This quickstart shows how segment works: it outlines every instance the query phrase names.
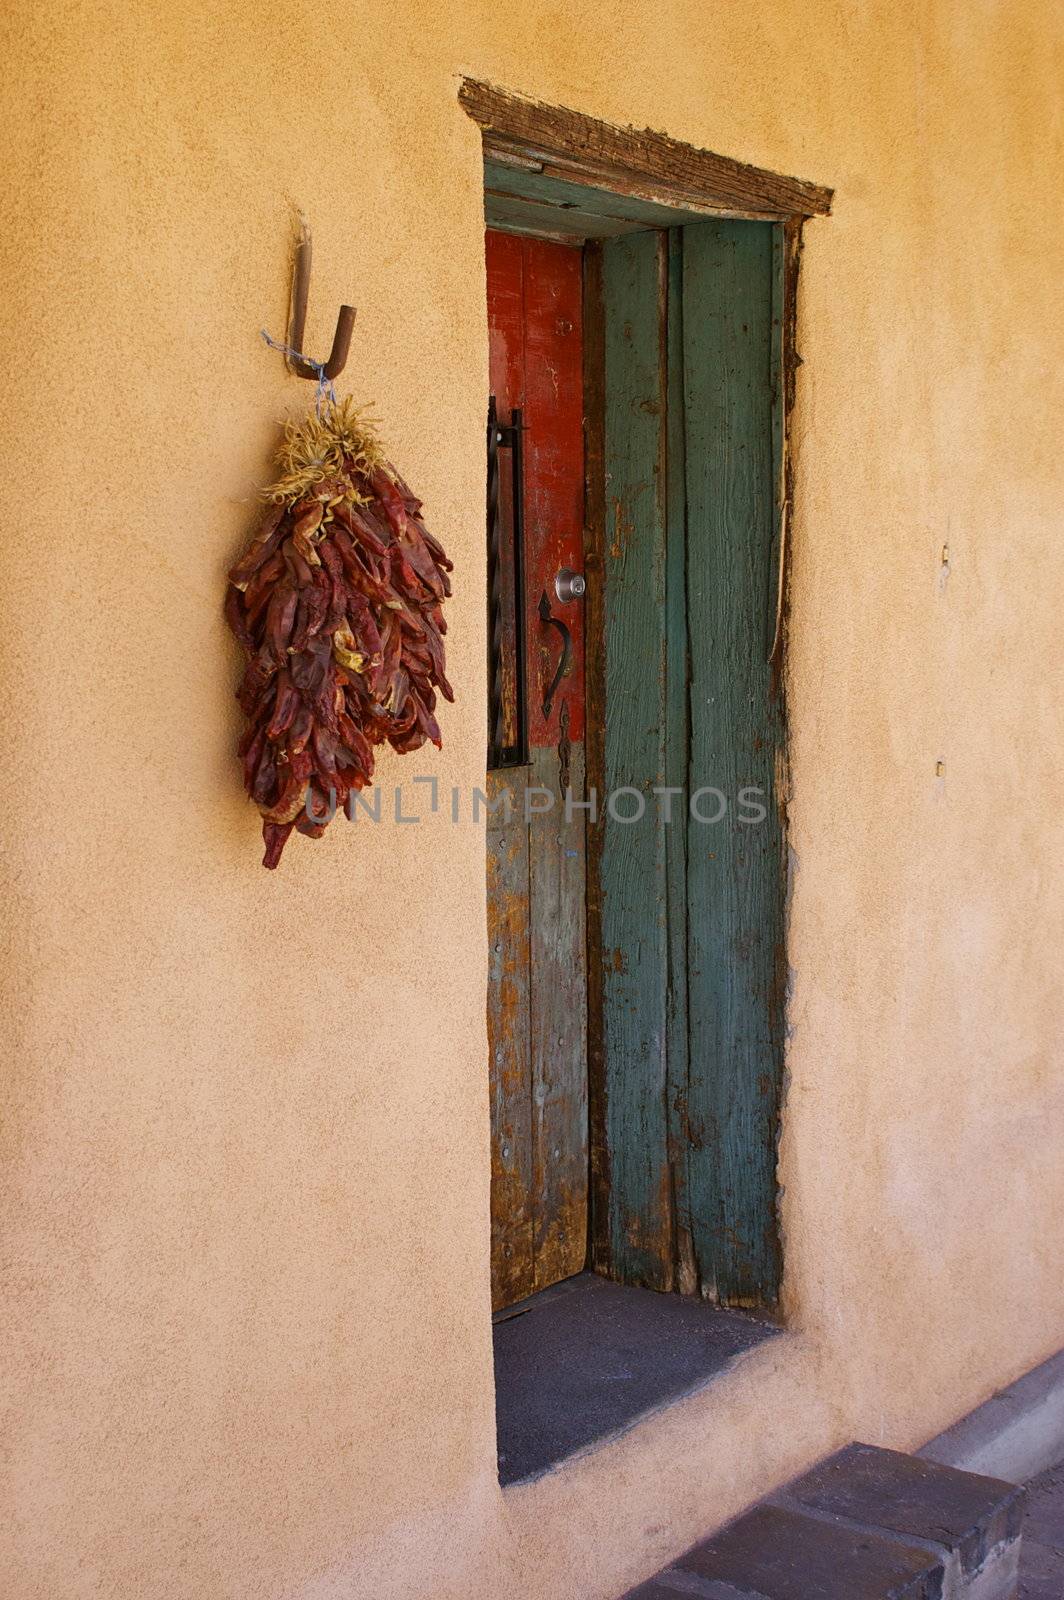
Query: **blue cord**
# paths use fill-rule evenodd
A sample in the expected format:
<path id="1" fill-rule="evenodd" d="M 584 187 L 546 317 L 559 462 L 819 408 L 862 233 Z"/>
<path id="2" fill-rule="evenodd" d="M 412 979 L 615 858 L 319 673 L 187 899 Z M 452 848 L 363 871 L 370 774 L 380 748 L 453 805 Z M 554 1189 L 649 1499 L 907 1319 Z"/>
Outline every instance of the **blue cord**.
<path id="1" fill-rule="evenodd" d="M 265 329 L 260 329 L 261 335 L 267 346 L 285 355 L 287 358 L 300 361 L 312 367 L 318 374 L 315 401 L 315 413 L 320 420 L 323 402 L 326 400 L 333 405 L 338 404 L 333 382 L 325 376 L 324 363 L 315 362 L 291 347 L 272 338 Z"/>

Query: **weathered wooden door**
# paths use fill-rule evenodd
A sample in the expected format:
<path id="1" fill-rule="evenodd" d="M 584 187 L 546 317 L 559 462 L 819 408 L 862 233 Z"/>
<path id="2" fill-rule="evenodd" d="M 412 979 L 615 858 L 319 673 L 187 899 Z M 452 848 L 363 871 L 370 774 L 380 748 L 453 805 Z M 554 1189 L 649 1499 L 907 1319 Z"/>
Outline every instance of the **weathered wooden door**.
<path id="1" fill-rule="evenodd" d="M 591 896 L 593 944 L 604 953 L 592 999 L 591 1038 L 602 1041 L 592 1074 L 593 1268 L 618 1280 L 763 1309 L 777 1304 L 781 1257 L 776 1215 L 777 1142 L 783 1058 L 785 754 L 777 650 L 781 598 L 784 236 L 769 222 L 721 219 L 606 239 L 589 265 L 598 293 L 588 295 L 587 346 L 600 323 L 604 406 L 600 476 L 589 492 L 588 566 L 603 574 L 593 616 L 602 633 L 589 655 L 593 667 L 590 778 L 608 797 L 628 789 L 646 802 L 640 825 L 627 826 L 607 803 L 597 835 Z"/>
<path id="2" fill-rule="evenodd" d="M 489 950 L 489 1036 L 492 1106 L 492 1294 L 496 1310 L 583 1269 L 587 1252 L 587 1139 L 584 692 L 584 614 L 570 575 L 582 573 L 584 510 L 582 256 L 579 248 L 489 231 L 486 239 L 491 403 L 489 411 L 490 683 L 488 862 Z"/>
<path id="3" fill-rule="evenodd" d="M 489 428 L 492 811 L 488 828 L 491 975 L 489 1024 L 493 1113 L 493 1294 L 499 1308 L 587 1266 L 617 1280 L 754 1308 L 775 1306 L 781 1281 L 775 1174 L 783 1055 L 785 769 L 779 659 L 783 519 L 784 318 L 793 236 L 772 222 L 692 219 L 669 228 L 605 211 L 600 235 L 583 246 L 489 231 L 487 253 L 494 427 Z M 582 569 L 581 546 L 590 575 L 587 602 L 559 598 L 558 571 Z M 571 227 L 588 227 L 554 179 L 529 175 Z M 564 635 L 570 635 L 567 670 L 553 691 Z M 581 809 L 586 787 L 598 799 L 598 819 Z"/>

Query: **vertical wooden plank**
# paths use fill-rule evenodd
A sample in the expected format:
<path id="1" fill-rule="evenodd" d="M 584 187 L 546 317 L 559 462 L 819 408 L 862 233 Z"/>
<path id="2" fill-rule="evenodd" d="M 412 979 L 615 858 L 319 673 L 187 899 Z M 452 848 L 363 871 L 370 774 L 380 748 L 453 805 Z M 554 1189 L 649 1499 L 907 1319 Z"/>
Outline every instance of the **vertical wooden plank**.
<path id="1" fill-rule="evenodd" d="M 783 671 L 784 641 L 789 603 L 790 538 L 793 501 L 793 459 L 790 447 L 790 432 L 799 360 L 796 348 L 798 279 L 802 242 L 802 217 L 793 215 L 775 229 L 778 259 L 775 266 L 778 315 L 780 324 L 774 446 L 778 455 L 777 551 L 773 553 L 777 563 L 775 578 L 775 612 L 770 650 L 774 690 L 779 701 L 786 735 L 785 683 Z"/>
<path id="2" fill-rule="evenodd" d="M 525 271 L 523 241 L 494 230 L 486 230 L 485 250 L 489 351 L 489 384 L 497 398 L 500 418 L 508 422 L 510 409 L 522 405 L 525 364 L 524 281 Z"/>
<path id="3" fill-rule="evenodd" d="M 691 820 L 688 831 L 689 1175 L 694 1246 L 704 1294 L 731 1304 L 771 1306 L 779 1294 L 779 1250 L 776 1223 L 776 1131 L 782 1059 L 782 833 L 776 799 L 776 765 L 782 746 L 782 720 L 766 656 L 766 611 L 774 529 L 773 433 L 774 245 L 771 224 L 716 220 L 684 229 L 684 362 L 687 427 L 688 604 L 691 662 L 691 787 L 714 786 L 727 799 L 727 814 L 712 826 Z M 757 789 L 766 814 L 760 823 L 740 820 L 751 811 L 738 803 L 743 789 Z M 715 795 L 705 795 L 699 806 L 706 817 L 720 809 Z"/>
<path id="4" fill-rule="evenodd" d="M 564 809 L 566 787 L 583 799 L 584 672 L 583 615 L 579 604 L 566 609 L 573 640 L 572 664 L 547 719 L 542 700 L 557 658 L 558 632 L 544 627 L 537 610 L 542 591 L 554 599 L 553 576 L 561 566 L 580 567 L 584 521 L 582 274 L 580 253 L 568 247 L 489 232 L 487 242 L 490 379 L 502 422 L 519 406 L 523 412 L 525 584 L 530 765 L 491 776 L 488 792 L 494 801 L 507 790 L 513 795 L 513 814 L 493 813 L 488 826 L 490 970 L 489 983 L 493 1160 L 493 1302 L 497 1309 L 583 1268 L 587 1251 L 587 1191 L 586 952 L 583 812 Z M 548 790 L 555 800 L 551 811 L 527 817 L 524 794 L 530 785 Z M 513 526 L 508 455 L 500 479 L 504 532 Z"/>
<path id="5" fill-rule="evenodd" d="M 498 421 L 508 425 L 514 409 L 522 407 L 526 358 L 525 343 L 525 262 L 522 241 L 489 229 L 485 237 L 489 347 L 489 389 L 496 399 Z M 501 745 L 512 746 L 517 740 L 517 699 L 515 607 L 513 552 L 512 458 L 510 450 L 500 451 L 498 487 L 499 559 L 497 578 L 500 620 L 501 668 L 500 698 L 502 710 Z M 488 673 L 493 671 L 489 645 Z M 489 641 L 492 619 L 489 614 Z"/>
<path id="6" fill-rule="evenodd" d="M 602 998 L 606 1137 L 611 1155 L 608 1205 L 609 1269 L 613 1277 L 662 1289 L 671 1287 L 671 1200 L 667 1153 L 666 1014 L 667 1006 L 666 881 L 665 840 L 653 787 L 665 784 L 666 666 L 665 611 L 665 380 L 663 343 L 668 236 L 647 231 L 604 243 L 605 369 L 606 593 L 604 627 L 606 706 L 604 782 L 620 817 L 637 812 L 640 797 L 646 813 L 634 823 L 604 818 L 601 847 Z"/>
<path id="7" fill-rule="evenodd" d="M 688 1119 L 687 888 L 686 831 L 689 741 L 687 589 L 686 566 L 686 426 L 683 385 L 683 229 L 669 230 L 667 309 L 667 494 L 666 562 L 666 783 L 675 793 L 667 805 L 665 829 L 668 947 L 667 1069 L 668 1073 L 668 1152 L 673 1198 L 673 1254 L 679 1291 L 692 1294 L 698 1289 L 687 1177 Z"/>
<path id="8" fill-rule="evenodd" d="M 553 586 L 556 573 L 563 567 L 580 569 L 584 518 L 582 264 L 579 249 L 527 238 L 522 245 L 525 254 L 526 592 L 531 783 L 553 797 L 552 810 L 532 816 L 529 828 L 530 914 L 530 1046 L 533 1161 L 532 1208 L 535 1288 L 539 1289 L 581 1270 L 586 1262 L 588 1170 L 587 1136 L 585 860 L 583 811 L 566 808 L 566 791 L 583 800 L 584 678 L 584 611 L 580 602 L 560 603 Z M 541 620 L 537 606 L 545 592 L 555 614 L 571 629 L 571 666 L 556 692 L 549 718 L 542 704 L 562 651 L 558 631 Z"/>
<path id="9" fill-rule="evenodd" d="M 521 774 L 504 771 L 488 775 L 487 794 L 493 804 L 508 787 L 513 789 L 517 804 L 508 818 L 503 808 L 491 813 L 487 829 L 487 897 L 489 950 L 488 1031 L 490 1058 L 492 1178 L 491 1189 L 491 1268 L 493 1309 L 499 1309 L 531 1293 L 534 1286 L 534 1257 L 531 1203 L 533 1164 L 532 1105 L 530 1091 L 529 963 L 530 959 L 528 832 L 520 805 L 523 789 Z"/>
<path id="10" fill-rule="evenodd" d="M 487 793 L 492 804 L 508 789 L 514 796 L 515 808 L 508 818 L 502 810 L 490 813 L 486 836 L 489 953 L 488 1026 L 492 1156 L 492 1303 L 495 1310 L 531 1293 L 535 1282 L 531 1198 L 533 1160 L 529 1025 L 530 914 L 528 836 L 522 809 L 524 778 L 520 771 L 488 774 Z M 490 388 L 496 397 L 500 421 L 508 422 L 513 409 L 523 404 L 525 363 L 524 256 L 522 241 L 489 230 L 486 236 L 487 296 Z M 512 619 L 514 573 L 510 558 L 513 521 L 511 460 L 508 450 L 500 458 L 500 507 L 504 615 L 507 620 L 504 693 L 507 739 L 515 737 L 515 691 Z"/>
<path id="11" fill-rule="evenodd" d="M 530 746 L 558 745 L 563 699 L 568 705 L 568 739 L 575 744 L 584 739 L 584 610 L 577 602 L 562 609 L 553 589 L 555 573 L 563 568 L 580 569 L 584 514 L 582 314 L 582 266 L 580 250 L 557 243 L 528 239 L 520 241 L 524 252 L 525 341 L 524 400 L 525 444 L 526 636 L 530 642 L 528 668 Z M 560 685 L 548 723 L 541 704 L 557 663 L 559 646 L 557 630 L 544 626 L 537 611 L 543 591 L 572 632 L 572 660 L 569 673 Z"/>
<path id="12" fill-rule="evenodd" d="M 771 661 L 777 640 L 777 626 L 782 602 L 783 550 L 785 490 L 785 435 L 786 415 L 783 348 L 785 311 L 786 245 L 783 224 L 772 224 L 771 228 L 772 244 L 771 282 L 772 290 L 770 365 L 773 509 L 772 516 L 772 537 L 768 564 L 765 609 L 765 658 Z"/>
<path id="13" fill-rule="evenodd" d="M 585 562 L 586 712 L 585 762 L 587 794 L 594 792 L 601 807 L 605 786 L 606 683 L 604 646 L 606 581 L 605 490 L 605 327 L 603 247 L 599 241 L 589 241 L 584 250 L 583 328 L 585 417 Z M 589 1254 L 592 1267 L 606 1274 L 610 1268 L 611 1251 L 609 1217 L 610 1157 L 606 1111 L 602 937 L 602 861 L 603 827 L 590 822 L 586 830 L 586 876 L 589 1177 Z"/>
<path id="14" fill-rule="evenodd" d="M 532 818 L 529 829 L 530 903 L 534 913 L 530 933 L 531 992 L 532 1186 L 534 1286 L 537 1290 L 583 1270 L 587 1255 L 588 1182 L 585 953 L 586 949 L 584 815 L 571 808 L 566 820 L 560 755 L 553 747 L 533 749 L 531 783 L 555 795 L 553 811 Z M 567 784 L 576 800 L 584 799 L 583 743 L 568 754 Z"/>

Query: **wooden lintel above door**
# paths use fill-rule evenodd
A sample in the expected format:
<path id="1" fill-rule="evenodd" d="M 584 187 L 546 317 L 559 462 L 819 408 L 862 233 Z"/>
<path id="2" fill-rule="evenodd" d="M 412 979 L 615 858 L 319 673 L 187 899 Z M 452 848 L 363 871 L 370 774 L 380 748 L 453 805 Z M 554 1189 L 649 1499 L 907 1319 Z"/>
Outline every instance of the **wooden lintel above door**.
<path id="1" fill-rule="evenodd" d="M 464 79 L 458 93 L 461 106 L 483 131 L 485 157 L 516 171 L 535 173 L 613 196 L 622 196 L 705 215 L 768 220 L 829 214 L 834 191 L 821 185 L 759 168 L 676 140 L 653 130 L 624 129 L 564 108 L 549 106 L 474 79 Z"/>

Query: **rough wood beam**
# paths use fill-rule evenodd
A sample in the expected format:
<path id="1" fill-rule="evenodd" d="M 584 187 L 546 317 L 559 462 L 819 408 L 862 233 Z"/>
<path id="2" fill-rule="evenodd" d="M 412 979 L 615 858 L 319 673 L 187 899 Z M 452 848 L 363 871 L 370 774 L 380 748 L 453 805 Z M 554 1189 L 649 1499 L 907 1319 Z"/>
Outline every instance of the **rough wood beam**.
<path id="1" fill-rule="evenodd" d="M 567 179 L 621 190 L 633 183 L 674 204 L 701 204 L 736 214 L 780 217 L 824 215 L 830 211 L 833 190 L 815 184 L 764 170 L 680 142 L 652 130 L 623 129 L 562 108 L 550 107 L 472 79 L 464 79 L 459 92 L 460 104 L 480 127 L 494 158 L 535 160 L 564 165 Z"/>

